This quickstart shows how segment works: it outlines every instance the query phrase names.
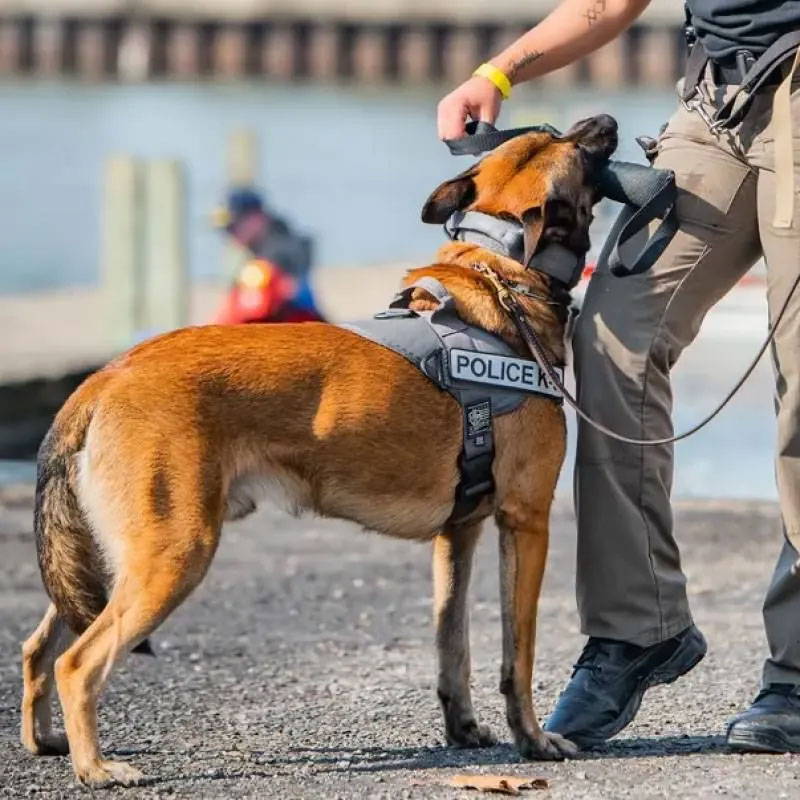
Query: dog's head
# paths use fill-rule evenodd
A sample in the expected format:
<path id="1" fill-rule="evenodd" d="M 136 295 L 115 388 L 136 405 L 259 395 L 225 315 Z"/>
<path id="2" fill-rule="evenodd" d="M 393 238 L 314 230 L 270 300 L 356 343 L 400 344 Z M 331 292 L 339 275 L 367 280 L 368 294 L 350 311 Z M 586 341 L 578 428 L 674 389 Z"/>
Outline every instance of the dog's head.
<path id="1" fill-rule="evenodd" d="M 590 248 L 589 233 L 593 205 L 601 198 L 596 186 L 596 171 L 607 161 L 617 147 L 617 122 L 607 114 L 580 120 L 560 138 L 541 131 L 523 134 L 501 145 L 465 172 L 439 186 L 429 197 L 422 210 L 422 221 L 443 224 L 455 211 L 475 210 L 498 217 L 518 220 L 524 226 L 525 264 L 542 246 L 557 243 L 582 256 Z"/>

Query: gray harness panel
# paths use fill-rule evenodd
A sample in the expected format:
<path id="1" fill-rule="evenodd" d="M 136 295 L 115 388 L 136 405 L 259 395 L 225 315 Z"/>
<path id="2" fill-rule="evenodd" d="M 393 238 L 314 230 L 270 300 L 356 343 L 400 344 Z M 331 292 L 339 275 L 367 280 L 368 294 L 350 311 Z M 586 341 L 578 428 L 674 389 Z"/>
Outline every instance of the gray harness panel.
<path id="1" fill-rule="evenodd" d="M 441 389 L 451 394 L 461 406 L 463 415 L 463 445 L 459 464 L 461 475 L 452 518 L 461 518 L 474 509 L 481 497 L 493 491 L 492 466 L 494 452 L 492 426 L 493 417 L 514 411 L 532 393 L 544 394 L 560 402 L 552 387 L 543 384 L 540 390 L 511 388 L 455 378 L 451 369 L 451 359 L 464 351 L 478 354 L 504 357 L 528 364 L 500 338 L 480 328 L 466 324 L 458 315 L 453 298 L 439 281 L 429 277 L 424 277 L 407 287 L 394 298 L 389 308 L 368 320 L 346 323 L 341 326 L 401 354 Z M 436 298 L 438 305 L 433 311 L 417 312 L 407 308 L 414 288 L 422 288 Z"/>

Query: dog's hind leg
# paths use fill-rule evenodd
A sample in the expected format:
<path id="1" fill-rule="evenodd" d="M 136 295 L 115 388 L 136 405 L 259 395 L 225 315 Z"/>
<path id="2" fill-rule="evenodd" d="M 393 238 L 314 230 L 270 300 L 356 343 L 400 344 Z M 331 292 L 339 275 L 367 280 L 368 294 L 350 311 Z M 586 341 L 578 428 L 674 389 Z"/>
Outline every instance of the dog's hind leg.
<path id="1" fill-rule="evenodd" d="M 36 755 L 63 755 L 69 751 L 65 734 L 52 734 L 52 712 L 50 703 L 55 661 L 72 640 L 74 636 L 65 623 L 58 615 L 55 606 L 51 604 L 39 625 L 22 646 L 23 686 L 23 695 L 21 713 L 21 742 L 28 751 Z"/>
<path id="2" fill-rule="evenodd" d="M 189 527 L 182 531 L 171 525 L 163 525 L 160 530 L 125 539 L 137 542 L 124 562 L 106 607 L 90 626 L 57 661 L 55 672 L 75 774 L 80 782 L 93 787 L 103 786 L 114 782 L 129 785 L 138 783 L 142 774 L 128 763 L 103 760 L 97 734 L 97 701 L 113 665 L 159 625 L 202 579 L 214 553 L 218 538 L 218 531 L 193 532 Z"/>
<path id="3" fill-rule="evenodd" d="M 467 598 L 473 554 L 480 532 L 480 522 L 468 526 L 447 528 L 435 537 L 433 550 L 434 608 L 439 668 L 437 692 L 443 711 L 448 744 L 465 747 L 481 747 L 495 745 L 495 740 L 488 728 L 477 723 L 472 705 L 469 682 L 470 674 L 469 621 L 467 607 Z"/>

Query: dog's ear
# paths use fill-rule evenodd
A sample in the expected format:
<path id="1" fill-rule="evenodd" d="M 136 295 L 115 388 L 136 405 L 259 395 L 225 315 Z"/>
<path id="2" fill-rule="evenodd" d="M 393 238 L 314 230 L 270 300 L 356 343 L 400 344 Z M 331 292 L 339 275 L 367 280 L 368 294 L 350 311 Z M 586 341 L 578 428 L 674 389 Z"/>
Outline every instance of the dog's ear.
<path id="1" fill-rule="evenodd" d="M 436 189 L 432 193 L 422 208 L 421 217 L 424 223 L 443 224 L 455 211 L 464 209 L 474 201 L 476 193 L 475 183 L 473 179 L 477 171 L 474 167 L 460 175 L 443 183 Z"/>
<path id="2" fill-rule="evenodd" d="M 523 227 L 523 232 L 524 252 L 523 263 L 527 266 L 530 262 L 538 247 L 543 232 L 545 228 L 547 203 L 543 206 L 536 206 L 528 209 L 522 213 L 521 220 Z"/>
<path id="3" fill-rule="evenodd" d="M 570 244 L 570 238 L 580 233 L 576 229 L 576 216 L 573 204 L 562 198 L 551 198 L 546 200 L 543 206 L 536 206 L 528 209 L 520 216 L 523 227 L 524 255 L 524 262 L 527 267 L 539 246 L 542 236 L 546 234 L 548 243 Z M 583 245 L 583 239 L 575 244 Z M 587 238 L 585 250 L 589 247 Z M 588 230 L 585 234 L 588 238 Z"/>

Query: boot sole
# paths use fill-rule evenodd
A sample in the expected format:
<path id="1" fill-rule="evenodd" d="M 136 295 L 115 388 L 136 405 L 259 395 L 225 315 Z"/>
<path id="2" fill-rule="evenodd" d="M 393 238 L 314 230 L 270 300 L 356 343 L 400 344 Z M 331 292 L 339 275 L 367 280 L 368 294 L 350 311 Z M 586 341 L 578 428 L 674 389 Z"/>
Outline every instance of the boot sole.
<path id="1" fill-rule="evenodd" d="M 800 742 L 790 740 L 782 731 L 775 729 L 761 729 L 757 730 L 745 729 L 738 729 L 734 726 L 727 733 L 727 745 L 734 752 L 786 753 L 800 753 Z"/>
<path id="2" fill-rule="evenodd" d="M 697 641 L 689 637 L 676 651 L 669 660 L 650 676 L 647 681 L 643 682 L 634 694 L 612 727 L 599 736 L 592 737 L 564 735 L 581 748 L 593 747 L 601 745 L 621 732 L 635 717 L 639 710 L 644 695 L 647 690 L 658 685 L 670 684 L 689 672 L 704 658 L 707 652 L 707 643 L 701 633 L 702 647 L 700 652 L 689 652 L 689 647 Z"/>

